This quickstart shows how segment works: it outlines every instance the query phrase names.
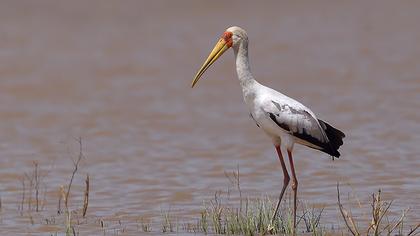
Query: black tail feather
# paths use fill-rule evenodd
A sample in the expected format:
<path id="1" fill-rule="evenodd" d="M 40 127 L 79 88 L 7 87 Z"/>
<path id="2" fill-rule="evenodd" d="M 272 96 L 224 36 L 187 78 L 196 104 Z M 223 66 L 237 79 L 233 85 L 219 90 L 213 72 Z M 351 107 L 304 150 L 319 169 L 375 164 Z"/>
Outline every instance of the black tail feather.
<path id="1" fill-rule="evenodd" d="M 327 136 L 329 140 L 329 143 L 323 147 L 322 151 L 331 155 L 338 158 L 340 154 L 338 150 L 341 145 L 343 145 L 343 139 L 346 135 L 341 131 L 333 127 L 327 123 L 319 119 L 318 120 L 320 124 Z"/>

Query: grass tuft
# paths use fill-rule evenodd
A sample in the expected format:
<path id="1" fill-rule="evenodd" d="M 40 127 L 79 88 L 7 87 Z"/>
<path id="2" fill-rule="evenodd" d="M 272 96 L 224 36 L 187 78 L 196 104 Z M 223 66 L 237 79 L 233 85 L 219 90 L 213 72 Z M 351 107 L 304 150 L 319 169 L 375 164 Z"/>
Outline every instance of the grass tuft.
<path id="1" fill-rule="evenodd" d="M 234 235 L 252 235 L 275 234 L 292 234 L 293 230 L 293 214 L 290 202 L 287 204 L 283 203 L 278 214 L 274 219 L 272 224 L 271 218 L 277 204 L 271 201 L 270 198 L 265 196 L 256 198 L 244 197 L 240 187 L 239 169 L 230 174 L 224 173 L 230 182 L 236 187 L 239 197 L 236 202 L 236 204 L 231 202 L 231 196 L 232 192 L 229 188 L 227 192 L 217 191 L 214 195 L 213 199 L 208 202 L 201 211 L 200 228 L 203 233 L 223 234 Z M 303 218 L 307 225 L 307 232 L 313 232 L 314 235 L 322 235 L 323 231 L 319 228 L 322 211 L 317 212 L 313 209 L 309 210 L 304 208 Z"/>
<path id="2" fill-rule="evenodd" d="M 405 220 L 407 213 L 410 209 L 403 210 L 400 217 L 394 220 L 390 220 L 391 217 L 390 208 L 393 202 L 392 200 L 388 202 L 383 200 L 381 195 L 382 191 L 379 189 L 377 193 L 372 193 L 372 201 L 370 205 L 371 210 L 371 215 L 370 219 L 366 222 L 359 223 L 357 219 L 361 219 L 363 217 L 356 218 L 352 215 L 351 210 L 346 209 L 341 201 L 340 194 L 339 183 L 337 183 L 337 198 L 339 210 L 348 232 L 355 236 L 366 235 L 372 235 L 376 236 L 383 235 L 402 235 L 406 232 L 405 228 Z M 416 235 L 420 233 L 420 223 L 410 228 L 410 230 L 405 235 L 411 236 L 412 235 Z M 360 225 L 367 225 L 367 229 L 363 229 Z M 386 218 L 386 222 L 384 221 Z"/>
<path id="3" fill-rule="evenodd" d="M 149 219 L 147 219 L 143 217 L 140 218 L 140 223 L 142 231 L 145 232 L 151 232 L 152 230 L 151 224 L 151 220 Z"/>
<path id="4" fill-rule="evenodd" d="M 175 221 L 175 223 L 174 224 L 173 217 L 170 213 L 170 210 L 167 211 L 163 212 L 162 211 L 162 216 L 161 229 L 162 233 L 166 233 L 171 232 L 169 233 L 175 232 L 174 229 L 174 227 L 178 227 Z"/>

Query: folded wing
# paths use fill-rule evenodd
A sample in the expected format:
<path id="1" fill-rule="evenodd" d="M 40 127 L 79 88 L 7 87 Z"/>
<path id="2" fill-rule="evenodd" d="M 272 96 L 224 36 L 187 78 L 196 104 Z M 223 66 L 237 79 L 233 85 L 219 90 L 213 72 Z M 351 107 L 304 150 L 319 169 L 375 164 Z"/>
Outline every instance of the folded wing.
<path id="1" fill-rule="evenodd" d="M 271 120 L 278 126 L 296 138 L 297 142 L 304 145 L 324 152 L 336 157 L 340 156 L 338 149 L 343 143 L 342 139 L 345 137 L 344 133 L 333 127 L 327 123 L 321 120 L 318 120 L 312 113 L 312 112 L 303 106 L 291 105 L 274 101 L 271 101 L 273 106 L 265 111 Z"/>

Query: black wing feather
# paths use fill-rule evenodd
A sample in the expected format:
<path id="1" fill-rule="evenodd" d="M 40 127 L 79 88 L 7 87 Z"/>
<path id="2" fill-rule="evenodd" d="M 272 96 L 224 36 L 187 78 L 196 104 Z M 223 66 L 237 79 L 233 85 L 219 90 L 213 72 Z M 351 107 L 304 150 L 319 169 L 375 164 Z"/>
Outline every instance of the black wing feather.
<path id="1" fill-rule="evenodd" d="M 338 158 L 341 155 L 338 151 L 339 147 L 343 145 L 343 139 L 346 135 L 341 131 L 333 127 L 327 123 L 319 119 L 318 120 L 318 121 L 326 134 L 328 138 L 329 142 L 328 141 L 328 146 L 322 148 L 325 150 L 321 150 L 329 154 Z"/>
<path id="2" fill-rule="evenodd" d="M 272 101 L 275 106 L 280 110 L 279 114 L 275 113 L 267 112 L 271 120 L 277 124 L 281 128 L 288 132 L 297 138 L 307 142 L 315 146 L 307 146 L 321 151 L 338 158 L 341 155 L 338 151 L 339 147 L 343 144 L 343 139 L 345 136 L 343 132 L 333 127 L 324 121 L 315 119 L 310 113 L 305 110 L 297 110 L 290 107 L 286 105 L 281 105 L 274 101 Z M 281 112 L 284 112 L 287 111 L 289 115 L 291 114 L 295 115 L 295 121 L 288 119 L 284 118 L 281 114 Z M 300 118 L 307 121 L 305 122 L 310 122 L 311 125 L 304 125 L 303 123 L 299 123 Z"/>

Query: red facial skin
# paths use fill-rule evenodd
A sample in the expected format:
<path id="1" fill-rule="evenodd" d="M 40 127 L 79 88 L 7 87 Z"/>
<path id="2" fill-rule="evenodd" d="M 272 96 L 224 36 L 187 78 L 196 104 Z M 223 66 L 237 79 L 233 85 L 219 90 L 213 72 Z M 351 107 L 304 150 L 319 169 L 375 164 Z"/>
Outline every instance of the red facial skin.
<path id="1" fill-rule="evenodd" d="M 229 48 L 232 47 L 233 43 L 232 34 L 233 36 L 232 32 L 229 32 L 227 31 L 223 33 L 222 38 L 226 43 L 226 44 Z"/>

